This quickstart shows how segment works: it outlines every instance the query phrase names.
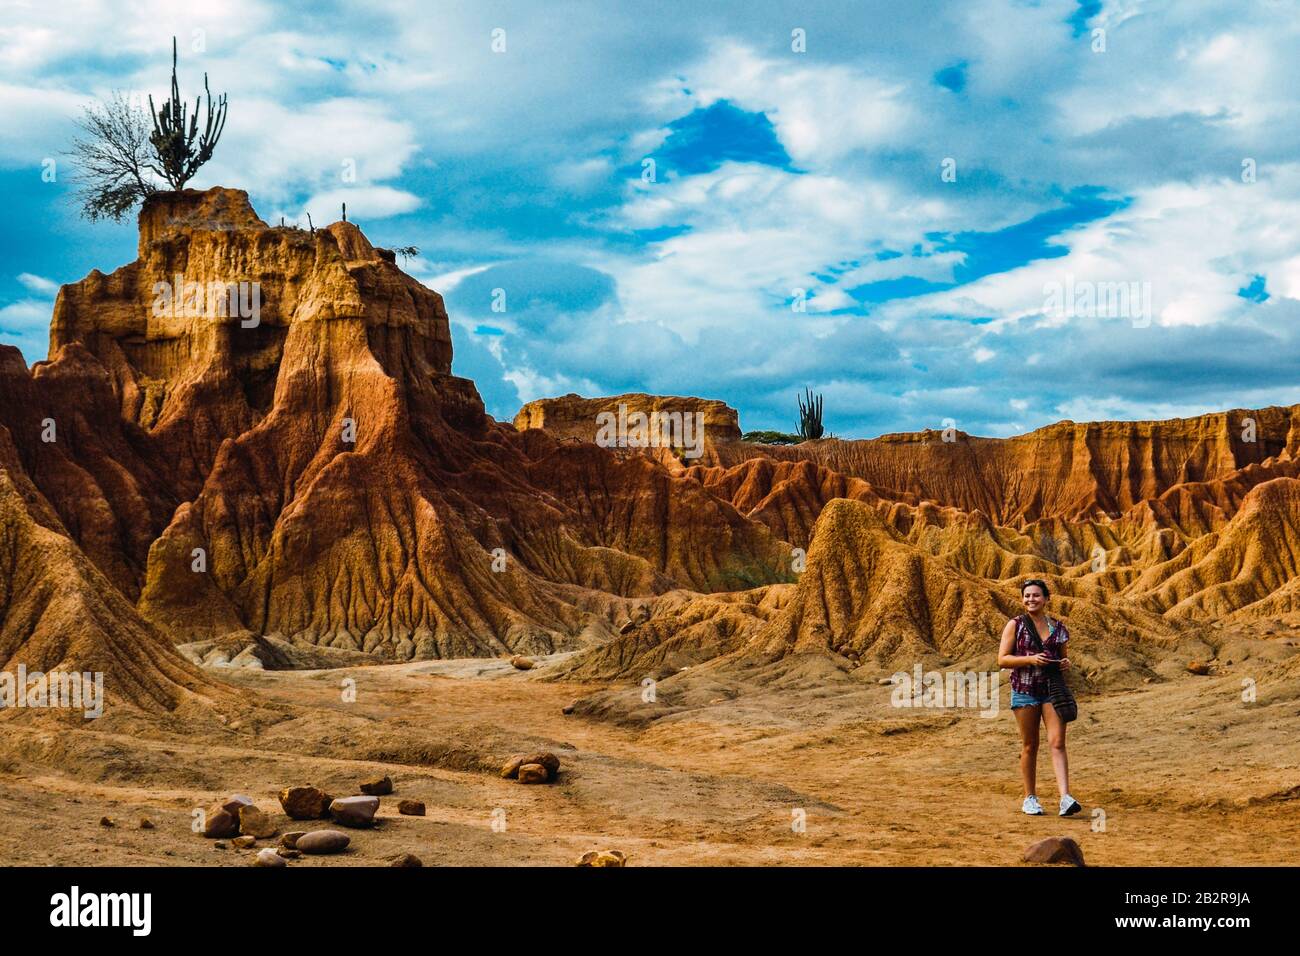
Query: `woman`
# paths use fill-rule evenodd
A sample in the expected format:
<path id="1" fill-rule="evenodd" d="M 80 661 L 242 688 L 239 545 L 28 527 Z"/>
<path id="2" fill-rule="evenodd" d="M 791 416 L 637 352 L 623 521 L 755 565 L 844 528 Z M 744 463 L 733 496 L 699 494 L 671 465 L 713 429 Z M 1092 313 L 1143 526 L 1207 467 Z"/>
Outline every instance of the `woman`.
<path id="1" fill-rule="evenodd" d="M 1018 723 L 1022 744 L 1020 763 L 1025 792 L 1022 809 L 1025 814 L 1040 815 L 1044 812 L 1036 796 L 1036 771 L 1040 719 L 1047 725 L 1052 761 L 1060 796 L 1059 816 L 1069 816 L 1082 810 L 1080 804 L 1069 794 L 1068 765 L 1066 749 L 1066 723 L 1059 718 L 1047 697 L 1049 668 L 1055 666 L 1065 669 L 1071 664 L 1064 654 L 1064 647 L 1069 637 L 1064 624 L 1049 618 L 1046 611 L 1050 593 L 1045 581 L 1034 579 L 1022 584 L 1022 603 L 1036 631 L 1036 636 L 1029 633 L 1023 616 L 1007 622 L 1002 632 L 998 658 L 999 667 L 1012 669 L 1011 707 Z"/>

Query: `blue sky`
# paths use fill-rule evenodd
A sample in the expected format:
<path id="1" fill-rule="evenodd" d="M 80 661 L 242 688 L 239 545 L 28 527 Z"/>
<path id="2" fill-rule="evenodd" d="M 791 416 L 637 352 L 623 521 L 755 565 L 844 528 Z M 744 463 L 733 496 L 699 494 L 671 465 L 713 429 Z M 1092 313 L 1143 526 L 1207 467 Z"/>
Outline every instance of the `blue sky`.
<path id="1" fill-rule="evenodd" d="M 1245 4 L 1095 0 L 657 4 L 482 2 L 472 4 L 227 2 L 110 4 L 74 1 L 61 5 L 11 4 L 0 32 L 0 183 L 7 199 L 0 272 L 0 341 L 19 345 L 30 363 L 44 358 L 56 287 L 134 258 L 135 226 L 83 222 L 70 204 L 66 147 L 80 107 L 115 90 L 162 93 L 168 80 L 170 36 L 180 37 L 182 88 L 196 90 L 204 70 L 232 102 L 224 141 L 193 184 L 246 187 L 264 220 L 333 220 L 342 201 L 376 244 L 419 246 L 407 270 L 445 296 L 453 322 L 454 370 L 475 380 L 492 414 L 507 419 L 527 400 L 574 391 L 590 395 L 637 391 L 717 397 L 739 408 L 743 427 L 793 429 L 803 387 L 824 393 L 828 428 L 846 438 L 938 426 L 1003 437 L 1061 419 L 1156 418 L 1300 401 L 1300 88 L 1292 62 L 1300 25 L 1294 0 Z M 1051 306 L 1049 288 L 1141 289 L 1121 313 Z M 59 160 L 56 182 L 41 180 L 44 159 Z"/>

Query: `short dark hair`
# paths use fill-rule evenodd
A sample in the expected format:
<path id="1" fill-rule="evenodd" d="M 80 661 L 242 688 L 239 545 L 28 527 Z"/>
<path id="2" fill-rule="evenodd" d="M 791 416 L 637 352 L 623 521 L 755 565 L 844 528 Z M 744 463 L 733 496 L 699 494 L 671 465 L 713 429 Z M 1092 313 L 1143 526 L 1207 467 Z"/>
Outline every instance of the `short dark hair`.
<path id="1" fill-rule="evenodd" d="M 1038 586 L 1041 590 L 1045 599 L 1050 597 L 1050 591 L 1046 582 L 1040 579 L 1031 579 L 1024 582 L 1021 587 L 1022 595 L 1024 590 L 1030 586 Z"/>

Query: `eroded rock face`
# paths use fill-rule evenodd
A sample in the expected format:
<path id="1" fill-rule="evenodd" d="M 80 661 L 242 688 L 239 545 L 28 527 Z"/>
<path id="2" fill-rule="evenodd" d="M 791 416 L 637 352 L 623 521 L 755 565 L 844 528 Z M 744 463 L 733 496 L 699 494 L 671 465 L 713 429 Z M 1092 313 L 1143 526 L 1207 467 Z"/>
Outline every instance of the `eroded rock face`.
<path id="1" fill-rule="evenodd" d="M 585 398 L 572 393 L 561 397 L 535 400 L 523 406 L 513 419 L 517 430 L 540 429 L 558 438 L 594 442 L 600 434 L 603 422 L 617 422 L 620 418 L 626 423 L 638 413 L 653 421 L 653 416 L 661 416 L 661 421 L 677 428 L 676 421 L 667 416 L 699 416 L 696 420 L 702 427 L 702 438 L 709 443 L 740 440 L 741 434 L 737 411 L 720 401 L 690 397 L 662 396 L 634 393 L 604 398 Z M 631 429 L 639 424 L 632 419 Z"/>
<path id="2" fill-rule="evenodd" d="M 0 346 L 0 660 L 101 664 L 123 699 L 157 711 L 235 699 L 166 646 L 187 643 L 193 660 L 292 667 L 294 661 L 533 655 L 587 649 L 547 674 L 597 679 L 671 671 L 737 652 L 776 656 L 814 649 L 884 666 L 934 655 L 956 660 L 983 652 L 1018 603 L 1012 581 L 1031 574 L 1051 581 L 1057 613 L 1077 632 L 1127 644 L 1171 641 L 1188 622 L 1296 611 L 1300 406 L 1145 423 L 1062 423 L 1005 441 L 931 432 L 777 447 L 742 443 L 735 411 L 714 400 L 633 395 L 588 400 L 572 396 L 529 403 L 510 428 L 489 418 L 471 381 L 453 376 L 448 319 L 440 296 L 405 275 L 350 222 L 307 232 L 264 224 L 241 191 L 218 189 L 156 195 L 141 212 L 138 261 L 63 288 L 54 308 L 50 358 L 29 370 L 16 350 Z M 601 415 L 700 414 L 704 456 L 597 446 Z M 210 314 L 208 289 L 234 285 L 234 313 Z M 1249 416 L 1256 441 L 1241 438 Z"/>

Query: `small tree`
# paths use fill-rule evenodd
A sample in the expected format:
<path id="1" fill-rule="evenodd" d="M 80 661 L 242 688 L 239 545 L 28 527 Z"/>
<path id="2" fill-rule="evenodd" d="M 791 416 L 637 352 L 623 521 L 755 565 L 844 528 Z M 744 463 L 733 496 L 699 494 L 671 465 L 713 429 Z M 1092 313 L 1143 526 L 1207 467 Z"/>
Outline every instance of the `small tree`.
<path id="1" fill-rule="evenodd" d="M 72 177 L 78 188 L 75 194 L 81 205 L 81 214 L 92 221 L 107 217 L 118 221 L 155 190 L 150 175 L 152 154 L 149 143 L 150 123 L 143 108 L 133 104 L 121 91 L 115 91 L 109 100 L 86 108 L 78 124 L 84 135 L 73 140 L 71 153 L 77 170 Z"/>
<path id="2" fill-rule="evenodd" d="M 159 165 L 153 167 L 167 182 L 173 190 L 181 190 L 198 169 L 210 159 L 224 127 L 227 111 L 227 98 L 225 94 L 220 95 L 214 108 L 206 71 L 204 75 L 204 87 L 207 100 L 205 125 L 201 138 L 198 133 L 199 110 L 201 99 L 197 97 L 193 113 L 187 115 L 187 109 L 180 96 L 177 74 L 177 45 L 173 37 L 173 66 L 171 86 L 171 98 L 165 102 L 162 109 L 155 111 L 151 95 L 149 99 L 154 128 L 150 141 Z"/>
<path id="3" fill-rule="evenodd" d="M 804 397 L 799 398 L 800 421 L 798 434 L 804 440 L 819 439 L 825 434 L 822 421 L 823 401 L 821 394 L 814 396 L 806 386 L 805 390 L 806 402 Z"/>

